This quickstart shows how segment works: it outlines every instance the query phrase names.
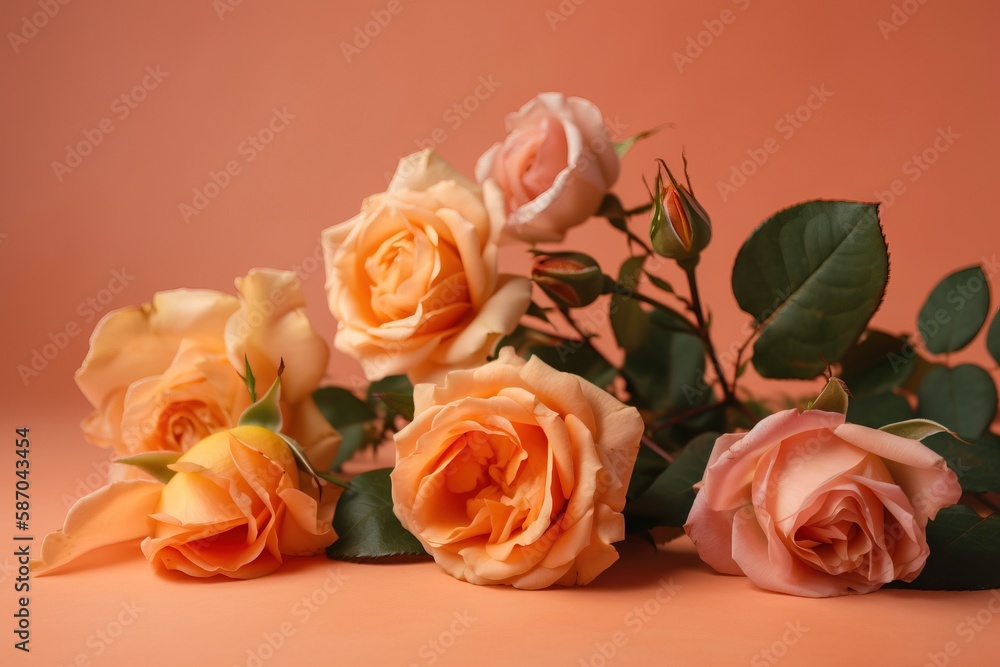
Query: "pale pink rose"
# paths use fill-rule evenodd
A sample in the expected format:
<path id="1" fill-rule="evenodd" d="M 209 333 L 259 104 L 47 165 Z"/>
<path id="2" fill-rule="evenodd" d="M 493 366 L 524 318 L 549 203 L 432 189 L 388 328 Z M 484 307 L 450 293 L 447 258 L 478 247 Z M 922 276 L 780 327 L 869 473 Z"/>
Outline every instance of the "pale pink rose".
<path id="1" fill-rule="evenodd" d="M 768 416 L 747 433 L 723 435 L 717 440 L 685 528 L 703 560 L 721 573 L 746 575 L 761 588 L 808 597 L 821 597 L 873 591 L 893 580 L 913 581 L 922 570 L 929 552 L 925 537 L 925 525 L 941 508 L 956 503 L 962 493 L 956 477 L 941 457 L 917 441 L 846 422 L 842 414 L 815 410 L 798 411 L 793 409 Z"/>
<path id="2" fill-rule="evenodd" d="M 402 159 L 386 192 L 366 199 L 358 216 L 324 231 L 329 308 L 339 322 L 334 346 L 359 360 L 369 381 L 405 373 L 415 382 L 437 379 L 452 369 L 475 367 L 485 362 L 499 338 L 513 330 L 530 303 L 531 283 L 527 278 L 498 275 L 497 245 L 502 219 L 489 215 L 478 186 L 459 175 L 433 151 L 423 151 Z"/>
<path id="3" fill-rule="evenodd" d="M 87 440 L 125 455 L 151 451 L 184 451 L 211 433 L 234 427 L 251 398 L 240 376 L 245 372 L 244 354 L 250 359 L 261 394 L 273 383 L 281 357 L 287 366 L 282 377 L 282 405 L 287 432 L 302 444 L 314 465 L 325 470 L 332 462 L 341 437 L 324 421 L 310 394 L 325 373 L 328 356 L 327 344 L 312 328 L 304 313 L 305 302 L 297 276 L 291 272 L 255 269 L 236 281 L 239 298 L 209 290 L 173 290 L 156 293 L 150 303 L 116 310 L 103 317 L 91 336 L 89 352 L 76 376 L 77 385 L 96 409 L 82 424 Z"/>
<path id="4" fill-rule="evenodd" d="M 477 369 L 449 373 L 443 385 L 419 384 L 414 391 L 415 419 L 396 434 L 397 460 L 391 476 L 395 515 L 450 575 L 475 584 L 506 584 L 525 589 L 538 589 L 553 585 L 586 585 L 619 558 L 612 543 L 623 540 L 625 495 L 644 426 L 638 411 L 578 376 L 554 370 L 535 356 L 525 363 L 510 347 L 502 349 L 498 359 Z"/>
<path id="5" fill-rule="evenodd" d="M 476 179 L 482 183 L 493 182 L 499 187 L 506 216 L 505 234 L 530 243 L 561 241 L 568 229 L 585 221 L 596 213 L 602 200 L 618 177 L 619 161 L 600 111 L 589 101 L 556 93 L 542 93 L 506 118 L 507 138 L 483 153 L 476 166 Z"/>

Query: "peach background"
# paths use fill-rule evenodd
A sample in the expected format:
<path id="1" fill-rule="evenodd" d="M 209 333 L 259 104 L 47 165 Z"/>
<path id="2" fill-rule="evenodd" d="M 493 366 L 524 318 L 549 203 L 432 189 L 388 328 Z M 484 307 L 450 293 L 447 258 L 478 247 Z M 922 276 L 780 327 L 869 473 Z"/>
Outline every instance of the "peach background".
<path id="1" fill-rule="evenodd" d="M 304 274 L 311 319 L 329 339 L 336 328 L 324 305 L 322 268 L 314 261 L 320 229 L 353 216 L 364 196 L 381 190 L 398 159 L 432 138 L 448 160 L 470 175 L 477 156 L 503 134 L 503 116 L 540 91 L 556 90 L 592 99 L 626 136 L 666 122 L 677 125 L 640 145 L 626 158 L 617 191 L 627 204 L 638 204 L 658 155 L 676 163 L 686 147 L 696 191 L 713 218 L 716 236 L 700 270 L 720 349 L 739 339 L 744 320 L 729 292 L 729 271 L 739 245 L 758 222 L 785 205 L 816 197 L 872 200 L 899 178 L 906 191 L 882 212 L 893 260 L 890 289 L 875 324 L 897 331 L 913 331 L 920 304 L 938 279 L 955 268 L 993 259 L 1000 237 L 990 202 L 1000 137 L 996 129 L 998 48 L 994 32 L 1000 7 L 991 2 L 767 2 L 512 1 L 496 4 L 399 0 L 400 12 L 348 63 L 340 47 L 389 2 L 70 2 L 15 51 L 8 36 L 51 0 L 16 0 L 0 8 L 5 45 L 0 46 L 0 276 L 4 285 L 3 429 L 29 424 L 33 435 L 33 526 L 36 536 L 62 521 L 64 494 L 79 495 L 104 454 L 84 444 L 76 425 L 89 408 L 72 383 L 96 317 L 86 299 L 100 297 L 117 269 L 133 278 L 101 310 L 147 301 L 154 291 L 183 286 L 232 290 L 232 279 L 254 265 L 298 269 Z M 628 542 L 623 561 L 590 589 L 529 594 L 457 584 L 429 564 L 366 566 L 315 561 L 294 564 L 278 576 L 241 584 L 202 584 L 152 577 L 135 553 L 111 564 L 33 582 L 33 651 L 29 659 L 3 645 L 22 664 L 70 664 L 79 653 L 93 664 L 132 664 L 138 654 L 197 656 L 197 664 L 246 664 L 247 652 L 288 620 L 298 630 L 266 665 L 314 662 L 317 654 L 340 660 L 376 656 L 379 664 L 431 664 L 419 647 L 448 629 L 453 610 L 479 619 L 437 663 L 464 664 L 518 660 L 576 665 L 623 628 L 629 640 L 614 659 L 623 663 L 658 657 L 673 665 L 748 662 L 799 618 L 810 630 L 788 652 L 785 665 L 882 656 L 881 663 L 922 664 L 952 640 L 960 643 L 953 664 L 980 664 L 1000 646 L 999 634 L 988 629 L 966 645 L 955 626 L 986 607 L 990 594 L 879 593 L 869 597 L 817 602 L 761 593 L 744 580 L 714 576 L 679 542 L 662 555 Z M 597 221 L 572 233 L 566 245 L 596 254 L 611 267 L 623 246 Z M 715 185 L 772 136 L 781 148 L 724 202 Z M 232 159 L 241 172 L 188 224 L 178 208 Z M 650 599 L 664 576 L 682 585 L 677 597 L 633 635 L 623 616 Z M 106 117 L 114 128 L 60 183 L 51 165 Z M 319 586 L 330 567 L 350 577 L 325 606 L 300 625 L 292 606 Z M 125 600 L 147 609 L 101 654 L 86 639 L 113 621 Z M 25 385 L 16 370 L 57 333 L 73 327 L 64 350 Z M 807 101 L 814 85 L 833 94 L 789 139 L 775 122 Z M 949 127 L 959 138 L 915 181 L 904 165 Z M 673 58 L 726 9 L 734 19 L 680 72 Z M 275 108 L 295 116 L 251 162 L 239 146 L 269 122 Z M 168 73 L 127 116 L 115 100 L 141 83 L 149 67 Z M 9 639 L 14 600 L 9 558 L 0 560 L 2 634 Z M 483 78 L 500 84 L 456 127 L 448 110 L 474 93 Z M 329 377 L 343 382 L 358 370 L 355 363 L 335 355 Z M 503 259 L 512 270 L 525 267 L 524 252 L 513 247 Z M 885 38 L 878 27 L 895 13 L 908 19 Z M 980 339 L 958 357 L 985 360 Z M 552 29 L 551 16 L 572 8 Z"/>

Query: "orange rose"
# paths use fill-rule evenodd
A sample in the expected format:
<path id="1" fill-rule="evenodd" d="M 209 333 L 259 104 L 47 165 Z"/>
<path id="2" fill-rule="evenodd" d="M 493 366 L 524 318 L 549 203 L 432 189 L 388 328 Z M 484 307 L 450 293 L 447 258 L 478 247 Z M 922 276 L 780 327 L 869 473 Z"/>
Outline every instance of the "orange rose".
<path id="1" fill-rule="evenodd" d="M 295 273 L 256 268 L 235 282 L 241 298 L 207 290 L 174 290 L 156 293 L 151 303 L 116 310 L 103 317 L 92 334 L 90 350 L 76 376 L 79 387 L 96 409 L 82 424 L 88 441 L 126 455 L 151 451 L 185 451 L 211 433 L 233 427 L 251 400 L 241 378 L 246 354 L 260 386 L 267 387 L 274 379 L 281 358 L 287 363 L 283 381 L 283 406 L 289 433 L 305 447 L 314 466 L 324 470 L 332 463 L 340 438 L 320 414 L 310 395 L 325 372 L 328 356 L 326 343 L 312 328 L 304 313 L 305 299 Z"/>
<path id="2" fill-rule="evenodd" d="M 276 433 L 260 427 L 244 426 L 209 436 L 183 455 L 170 467 L 177 472 L 162 490 L 155 512 L 151 515 L 154 525 L 152 535 L 141 542 L 143 553 L 154 566 L 200 577 L 222 574 L 234 578 L 253 578 L 272 572 L 282 563 L 282 555 L 301 556 L 314 555 L 336 540 L 330 520 L 319 520 L 317 500 L 298 487 L 299 474 L 288 446 Z"/>
<path id="3" fill-rule="evenodd" d="M 359 360 L 369 381 L 404 372 L 415 382 L 439 379 L 450 369 L 475 367 L 485 362 L 499 338 L 513 330 L 530 303 L 531 283 L 527 278 L 497 275 L 497 242 L 503 222 L 502 215 L 489 215 L 478 186 L 458 174 L 435 153 L 426 151 L 402 159 L 386 192 L 366 199 L 359 216 L 324 231 L 329 307 L 339 324 L 334 346 Z"/>
<path id="4" fill-rule="evenodd" d="M 332 527 L 332 502 L 319 507 L 312 483 L 300 484 L 300 474 L 287 444 L 274 432 L 258 426 L 242 426 L 214 434 L 196 444 L 167 468 L 176 472 L 167 483 L 145 479 L 118 480 L 80 499 L 68 512 L 63 528 L 44 537 L 39 560 L 31 564 L 36 574 L 53 570 L 98 547 L 142 539 L 141 549 L 153 566 L 202 577 L 219 574 L 234 578 L 254 578 L 277 570 L 284 556 L 315 555 L 337 539 Z M 334 500 L 328 492 L 324 499 Z"/>
<path id="5" fill-rule="evenodd" d="M 415 420 L 396 434 L 397 460 L 392 476 L 393 509 L 401 522 L 451 576 L 477 584 L 507 584 L 526 589 L 539 589 L 554 584 L 587 584 L 619 557 L 611 544 L 624 538 L 624 521 L 621 512 L 644 425 L 638 412 L 580 377 L 554 370 L 536 357 L 526 362 L 506 347 L 498 359 L 475 370 L 449 372 L 443 385 L 419 384 L 414 391 Z"/>

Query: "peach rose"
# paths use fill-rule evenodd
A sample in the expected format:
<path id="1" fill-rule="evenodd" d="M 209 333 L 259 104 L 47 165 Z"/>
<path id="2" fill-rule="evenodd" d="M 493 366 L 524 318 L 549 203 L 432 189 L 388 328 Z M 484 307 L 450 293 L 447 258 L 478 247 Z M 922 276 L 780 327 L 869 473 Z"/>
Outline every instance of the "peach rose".
<path id="1" fill-rule="evenodd" d="M 506 118 L 507 138 L 483 153 L 476 166 L 476 179 L 482 183 L 494 181 L 502 193 L 507 222 L 504 230 L 507 235 L 531 243 L 561 241 L 568 229 L 583 222 L 596 213 L 603 198 L 618 177 L 619 161 L 600 111 L 589 101 L 556 93 L 542 93 Z"/>
<path id="2" fill-rule="evenodd" d="M 152 565 L 163 569 L 178 570 L 192 576 L 205 577 L 217 574 L 244 579 L 269 574 L 280 566 L 283 555 L 304 556 L 317 554 L 336 540 L 331 521 L 319 519 L 317 499 L 299 488 L 299 474 L 288 446 L 276 433 L 257 426 L 243 426 L 210 436 L 193 447 L 170 466 L 176 473 L 162 489 L 152 520 L 153 532 L 141 543 L 142 550 Z"/>
<path id="3" fill-rule="evenodd" d="M 498 359 L 477 369 L 449 373 L 443 385 L 419 384 L 414 391 L 415 419 L 396 434 L 397 460 L 391 479 L 395 515 L 450 575 L 475 584 L 507 584 L 527 590 L 556 585 L 588 584 L 619 557 L 611 544 L 624 538 L 624 520 L 621 512 L 644 426 L 638 412 L 578 376 L 557 371 L 535 357 L 526 362 L 509 347 L 502 350 Z"/>
<path id="4" fill-rule="evenodd" d="M 721 573 L 746 575 L 761 588 L 803 596 L 817 597 L 870 592 L 895 579 L 911 581 L 921 572 L 929 551 L 925 537 L 925 525 L 942 508 L 958 501 L 961 491 L 956 477 L 942 458 L 919 442 L 874 429 L 846 423 L 842 414 L 817 410 L 798 411 L 793 409 L 768 416 L 747 433 L 723 435 L 717 440 L 685 528 L 703 560 Z"/>
<path id="5" fill-rule="evenodd" d="M 44 573 L 61 566 L 94 549 L 116 543 L 142 540 L 141 547 L 149 562 L 158 568 L 179 570 L 192 576 L 205 577 L 219 574 L 234 578 L 251 578 L 270 573 L 281 564 L 283 556 L 315 555 L 337 539 L 332 527 L 332 503 L 318 505 L 315 488 L 303 484 L 288 445 L 276 433 L 257 426 L 242 426 L 213 434 L 192 447 L 166 468 L 176 472 L 167 483 L 146 479 L 118 480 L 80 499 L 68 512 L 63 528 L 44 537 L 38 561 L 31 563 L 35 573 Z"/>
<path id="6" fill-rule="evenodd" d="M 295 273 L 256 268 L 235 282 L 240 298 L 209 290 L 174 290 L 156 293 L 151 303 L 120 309 L 105 315 L 91 335 L 90 349 L 76 376 L 77 385 L 96 409 L 82 424 L 87 440 L 125 455 L 151 451 L 185 451 L 211 433 L 234 427 L 251 400 L 242 379 L 245 355 L 249 358 L 260 388 L 273 383 L 281 357 L 286 362 L 282 396 L 288 431 L 307 451 L 314 466 L 324 470 L 332 463 L 340 438 L 323 418 L 310 395 L 324 374 L 329 353 L 325 342 L 312 328 L 304 313 L 305 299 Z"/>
<path id="7" fill-rule="evenodd" d="M 369 381 L 404 372 L 415 382 L 441 378 L 448 370 L 473 367 L 485 362 L 499 338 L 513 330 L 530 303 L 531 284 L 527 278 L 497 275 L 497 240 L 503 220 L 489 216 L 478 187 L 458 174 L 433 151 L 423 151 L 402 159 L 386 192 L 366 199 L 358 216 L 324 231 L 329 307 L 339 324 L 334 346 L 359 360 Z"/>

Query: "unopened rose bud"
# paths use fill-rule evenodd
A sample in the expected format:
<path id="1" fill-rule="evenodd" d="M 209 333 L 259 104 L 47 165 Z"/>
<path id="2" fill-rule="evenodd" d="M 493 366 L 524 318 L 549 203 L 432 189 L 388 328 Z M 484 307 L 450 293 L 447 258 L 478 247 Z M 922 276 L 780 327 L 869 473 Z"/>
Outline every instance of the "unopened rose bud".
<path id="1" fill-rule="evenodd" d="M 536 258 L 532 272 L 532 278 L 543 290 L 551 298 L 559 305 L 570 308 L 586 306 L 603 293 L 604 279 L 601 269 L 594 259 L 582 253 L 566 252 L 541 255 Z"/>
<path id="2" fill-rule="evenodd" d="M 666 170 L 669 182 L 664 184 L 661 171 L 657 175 L 650 228 L 650 237 L 654 251 L 661 256 L 678 260 L 683 260 L 695 257 L 707 246 L 711 238 L 711 224 L 707 214 L 688 189 L 677 183 L 670 171 L 661 160 L 661 166 Z"/>

